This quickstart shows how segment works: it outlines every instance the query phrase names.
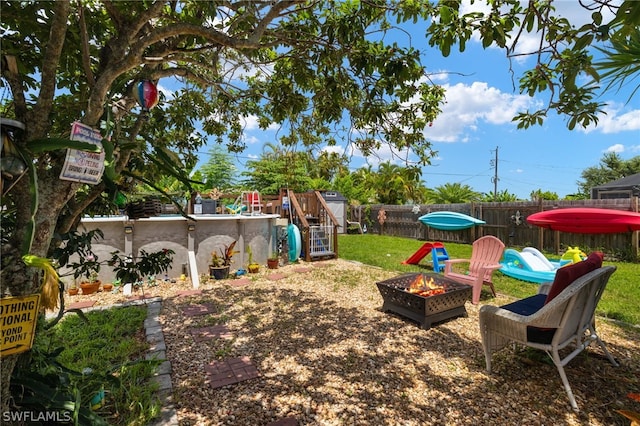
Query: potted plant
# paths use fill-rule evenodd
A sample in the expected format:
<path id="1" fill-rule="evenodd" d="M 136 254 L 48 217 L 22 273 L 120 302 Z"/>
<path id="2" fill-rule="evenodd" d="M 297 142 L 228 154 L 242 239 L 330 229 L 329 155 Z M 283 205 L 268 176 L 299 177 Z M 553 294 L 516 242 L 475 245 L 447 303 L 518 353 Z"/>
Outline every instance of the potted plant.
<path id="1" fill-rule="evenodd" d="M 92 250 L 92 240 L 103 238 L 102 230 L 96 229 L 85 233 L 79 233 L 76 231 L 71 231 L 60 236 L 59 246 L 55 248 L 52 257 L 56 263 L 58 268 L 68 266 L 71 270 L 68 275 L 73 274 L 74 280 L 68 291 L 69 295 L 77 294 L 79 281 L 84 294 L 90 294 L 95 292 L 99 289 L 100 283 L 98 278 L 101 264 L 97 257 Z M 71 261 L 74 255 L 79 257 L 79 261 Z M 84 281 L 80 282 L 80 277 L 84 277 Z"/>
<path id="2" fill-rule="evenodd" d="M 76 295 L 79 293 L 79 289 L 75 281 L 69 286 L 68 293 L 70 295 Z"/>
<path id="3" fill-rule="evenodd" d="M 80 287 L 82 290 L 82 294 L 85 295 L 96 293 L 99 289 L 101 282 L 98 278 L 98 273 L 96 270 L 92 270 L 88 276 L 88 281 L 81 282 Z"/>
<path id="4" fill-rule="evenodd" d="M 117 281 L 126 284 L 130 283 L 134 287 L 139 287 L 142 283 L 145 277 L 167 272 L 173 261 L 174 251 L 169 249 L 163 249 L 156 252 L 149 253 L 142 249 L 137 257 L 122 255 L 118 250 L 111 253 L 112 256 L 108 263 L 114 270 Z"/>
<path id="5" fill-rule="evenodd" d="M 258 273 L 260 268 L 260 266 L 258 263 L 254 262 L 253 257 L 251 246 L 247 246 L 248 260 L 248 264 L 247 268 L 249 273 Z"/>
<path id="6" fill-rule="evenodd" d="M 231 264 L 232 258 L 235 253 L 234 249 L 236 242 L 234 241 L 230 244 L 218 249 L 219 253 L 215 249 L 212 253 L 209 268 L 210 276 L 218 280 L 227 278 L 229 274 L 229 269 Z"/>
<path id="7" fill-rule="evenodd" d="M 101 265 L 96 255 L 92 253 L 80 258 L 80 261 L 72 264 L 74 271 L 74 279 L 76 280 L 81 277 L 86 278 L 80 282 L 80 289 L 82 289 L 82 294 L 85 295 L 92 294 L 98 291 L 101 283 L 98 277 Z"/>
<path id="8" fill-rule="evenodd" d="M 278 269 L 279 265 L 279 258 L 277 255 L 273 255 L 267 259 L 267 265 L 269 269 Z"/>

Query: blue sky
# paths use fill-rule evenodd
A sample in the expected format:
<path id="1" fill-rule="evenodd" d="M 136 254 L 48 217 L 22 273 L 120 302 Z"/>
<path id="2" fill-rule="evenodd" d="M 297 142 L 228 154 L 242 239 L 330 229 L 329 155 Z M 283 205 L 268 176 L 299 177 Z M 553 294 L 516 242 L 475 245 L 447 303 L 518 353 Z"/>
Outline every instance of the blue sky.
<path id="1" fill-rule="evenodd" d="M 518 111 L 540 107 L 546 103 L 549 94 L 542 94 L 533 98 L 519 94 L 517 80 L 523 71 L 532 65 L 533 57 L 521 63 L 512 63 L 515 73 L 515 81 L 511 76 L 508 62 L 503 51 L 496 48 L 482 49 L 478 42 L 468 42 L 466 52 L 460 53 L 454 48 L 446 59 L 436 50 L 430 48 L 424 39 L 424 24 L 402 28 L 411 34 L 411 43 L 423 52 L 423 62 L 434 81 L 446 87 L 446 101 L 441 114 L 425 132 L 438 154 L 432 161 L 432 165 L 423 167 L 423 180 L 426 186 L 432 188 L 449 182 L 465 184 L 480 192 L 492 192 L 494 188 L 492 178 L 495 172 L 495 155 L 498 148 L 497 174 L 499 191 L 507 190 L 526 200 L 531 192 L 537 189 L 556 192 L 560 197 L 577 192 L 581 173 L 586 167 L 596 166 L 606 152 L 617 152 L 624 160 L 640 155 L 640 95 L 627 102 L 630 91 L 618 93 L 608 92 L 599 99 L 609 104 L 606 115 L 602 116 L 597 126 L 569 131 L 566 127 L 566 118 L 550 114 L 543 125 L 519 131 L 511 120 Z M 264 143 L 277 141 L 277 129 L 261 130 L 253 118 L 247 117 L 244 137 L 249 149 L 238 157 L 240 169 L 246 159 L 259 157 Z M 574 0 L 556 2 L 558 11 L 576 25 L 581 25 L 587 16 Z M 390 153 L 383 150 L 378 153 L 378 158 L 365 158 L 357 152 L 349 151 L 352 170 L 370 163 L 375 167 L 379 162 L 391 159 Z M 330 149 L 343 152 L 349 148 L 345 144 Z M 524 39 L 524 46 L 533 45 L 535 38 Z M 398 43 L 408 42 L 408 38 L 398 37 Z M 204 154 L 201 163 L 207 162 Z"/>

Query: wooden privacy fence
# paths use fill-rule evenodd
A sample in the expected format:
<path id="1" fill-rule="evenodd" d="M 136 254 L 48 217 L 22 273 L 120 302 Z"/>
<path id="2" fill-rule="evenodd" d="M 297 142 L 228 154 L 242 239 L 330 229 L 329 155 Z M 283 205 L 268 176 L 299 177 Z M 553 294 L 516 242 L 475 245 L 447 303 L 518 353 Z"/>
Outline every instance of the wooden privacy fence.
<path id="1" fill-rule="evenodd" d="M 639 251 L 639 231 L 616 234 L 575 234 L 548 230 L 526 223 L 526 217 L 537 212 L 561 208 L 578 207 L 604 208 L 617 210 L 639 212 L 638 197 L 621 199 L 502 202 L 492 202 L 457 204 L 401 205 L 384 205 L 350 206 L 350 220 L 366 225 L 367 232 L 423 240 L 462 243 L 470 243 L 483 235 L 495 235 L 508 246 L 522 247 L 529 246 L 557 254 L 569 247 L 579 246 L 583 251 L 601 250 L 611 255 L 626 259 L 637 260 Z M 421 215 L 436 211 L 452 211 L 466 214 L 482 220 L 487 224 L 459 231 L 442 231 L 429 228 L 417 220 Z M 384 223 L 379 223 L 380 210 L 384 210 Z"/>

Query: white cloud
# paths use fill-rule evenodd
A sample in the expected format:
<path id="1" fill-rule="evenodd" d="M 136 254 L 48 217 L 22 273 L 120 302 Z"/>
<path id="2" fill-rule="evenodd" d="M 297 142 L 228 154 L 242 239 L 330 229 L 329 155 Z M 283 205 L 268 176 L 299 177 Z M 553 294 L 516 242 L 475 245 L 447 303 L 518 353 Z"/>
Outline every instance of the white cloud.
<path id="1" fill-rule="evenodd" d="M 578 130 L 587 134 L 594 131 L 598 131 L 605 134 L 614 134 L 627 131 L 640 131 L 640 109 L 638 109 L 623 111 L 622 107 L 614 102 L 612 102 L 603 109 L 605 113 L 598 116 L 599 121 L 596 126 L 594 123 L 586 128 L 577 127 Z M 636 135 L 636 141 L 640 136 L 640 135 Z"/>
<path id="2" fill-rule="evenodd" d="M 241 118 L 241 122 L 243 127 L 245 131 L 256 130 L 261 130 L 259 124 L 258 117 L 254 115 L 248 115 L 250 116 L 245 116 Z M 279 129 L 281 126 L 276 123 L 271 123 L 265 130 L 269 130 L 274 131 Z"/>
<path id="3" fill-rule="evenodd" d="M 345 149 L 341 146 L 336 145 L 332 146 L 325 146 L 320 150 L 321 152 L 336 153 L 340 155 L 342 155 L 345 151 Z"/>
<path id="4" fill-rule="evenodd" d="M 420 82 L 429 82 L 441 84 L 447 82 L 449 78 L 450 71 L 439 69 L 440 70 L 429 71 L 427 74 L 429 78 L 422 78 Z"/>
<path id="5" fill-rule="evenodd" d="M 483 82 L 474 82 L 470 86 L 460 83 L 452 86 L 448 85 L 443 86 L 446 90 L 446 103 L 442 108 L 442 112 L 434 122 L 432 126 L 426 129 L 425 134 L 429 140 L 439 142 L 450 142 L 469 141 L 472 133 L 478 131 L 478 122 L 483 122 L 496 125 L 510 123 L 517 112 L 527 109 L 533 106 L 536 107 L 540 103 L 526 95 L 515 95 L 504 92 Z"/>
<path id="6" fill-rule="evenodd" d="M 362 158 L 367 164 L 377 168 L 382 163 L 391 162 L 389 163 L 401 165 L 404 164 L 402 159 L 407 158 L 408 154 L 407 150 L 398 151 L 393 149 L 386 143 L 382 143 L 380 149 L 374 151 L 372 155 L 365 157 L 360 150 L 350 143 L 348 146 L 346 152 L 349 157 Z"/>
<path id="7" fill-rule="evenodd" d="M 615 144 L 602 151 L 605 152 L 610 153 L 612 152 L 617 153 L 621 153 L 625 151 L 625 149 L 624 145 L 620 144 Z"/>
<path id="8" fill-rule="evenodd" d="M 243 116 L 241 120 L 243 124 L 243 128 L 246 130 L 254 130 L 259 128 L 259 126 L 257 116 L 253 115 L 249 115 L 251 116 Z"/>
<path id="9" fill-rule="evenodd" d="M 158 92 L 162 93 L 167 100 L 171 100 L 174 99 L 175 95 L 175 91 L 172 90 L 163 85 L 159 82 L 156 84 Z"/>
<path id="10" fill-rule="evenodd" d="M 253 144 L 262 143 L 262 141 L 255 136 L 246 134 L 243 134 L 243 141 L 247 143 L 248 144 Z"/>

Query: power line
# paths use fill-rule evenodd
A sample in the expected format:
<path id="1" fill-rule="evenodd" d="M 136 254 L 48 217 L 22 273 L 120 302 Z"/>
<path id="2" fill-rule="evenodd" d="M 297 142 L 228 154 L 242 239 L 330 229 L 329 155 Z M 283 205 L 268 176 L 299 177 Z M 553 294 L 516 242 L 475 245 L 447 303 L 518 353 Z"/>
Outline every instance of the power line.
<path id="1" fill-rule="evenodd" d="M 469 177 L 486 176 L 490 176 L 488 175 L 484 175 L 478 174 L 472 175 L 468 174 L 456 173 L 436 173 L 424 172 L 422 173 L 426 175 L 439 176 L 464 176 Z M 491 169 L 487 169 L 479 173 L 483 173 L 486 172 Z"/>
<path id="2" fill-rule="evenodd" d="M 521 165 L 534 167 L 537 169 L 550 169 L 557 170 L 561 169 L 572 170 L 579 170 L 581 171 L 585 169 L 574 167 L 559 167 L 556 165 L 547 165 L 541 164 L 525 163 L 525 162 L 509 160 L 501 159 L 500 161 L 504 163 L 508 163 L 519 164 Z"/>

